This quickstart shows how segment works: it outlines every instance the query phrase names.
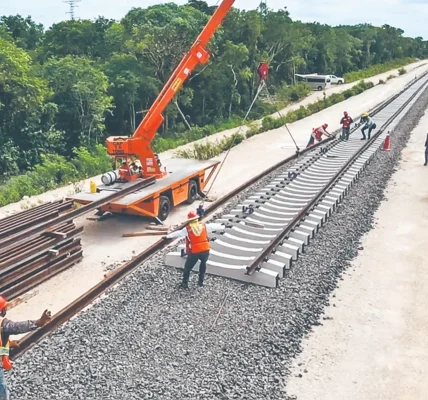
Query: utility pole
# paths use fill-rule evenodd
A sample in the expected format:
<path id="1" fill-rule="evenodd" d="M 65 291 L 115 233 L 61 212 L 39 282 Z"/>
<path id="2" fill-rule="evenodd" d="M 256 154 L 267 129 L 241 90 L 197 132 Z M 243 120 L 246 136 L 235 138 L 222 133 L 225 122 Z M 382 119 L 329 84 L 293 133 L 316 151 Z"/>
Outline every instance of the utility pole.
<path id="1" fill-rule="evenodd" d="M 66 12 L 66 14 L 69 14 L 72 21 L 73 20 L 75 19 L 75 8 L 79 7 L 76 4 L 82 0 L 63 0 L 63 2 L 69 5 L 69 12 Z"/>

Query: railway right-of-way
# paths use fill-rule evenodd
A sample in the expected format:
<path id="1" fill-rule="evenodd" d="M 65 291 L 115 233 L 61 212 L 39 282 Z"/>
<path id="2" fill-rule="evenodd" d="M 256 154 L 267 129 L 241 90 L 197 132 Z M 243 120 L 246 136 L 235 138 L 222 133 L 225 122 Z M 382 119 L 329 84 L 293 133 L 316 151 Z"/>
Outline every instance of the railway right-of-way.
<path id="1" fill-rule="evenodd" d="M 230 212 L 215 221 L 227 224 L 230 229 L 216 234 L 207 268 L 208 273 L 269 287 L 277 287 L 280 280 L 323 225 L 331 215 L 364 170 L 369 164 L 374 154 L 379 150 L 387 135 L 391 134 L 403 115 L 413 104 L 426 86 L 428 81 L 428 75 L 424 74 L 399 93 L 376 110 L 371 113 L 378 128 L 369 140 L 361 140 L 361 136 L 353 133 L 348 141 L 336 141 L 307 154 L 299 160 L 293 168 L 281 174 Z M 185 256 L 181 247 L 178 251 L 170 252 L 165 260 L 167 266 L 184 268 Z"/>

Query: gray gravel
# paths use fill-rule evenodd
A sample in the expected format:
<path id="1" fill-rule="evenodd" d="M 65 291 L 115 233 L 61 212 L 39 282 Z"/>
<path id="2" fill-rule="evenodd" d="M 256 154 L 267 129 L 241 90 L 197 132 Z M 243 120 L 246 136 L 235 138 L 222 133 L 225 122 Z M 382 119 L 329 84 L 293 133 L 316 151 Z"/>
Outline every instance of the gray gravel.
<path id="1" fill-rule="evenodd" d="M 395 130 L 392 140 L 392 152 L 379 152 L 344 202 L 311 244 L 277 289 L 267 289 L 209 276 L 203 289 L 198 289 L 193 275 L 188 293 L 177 289 L 182 273 L 162 266 L 163 253 L 127 278 L 96 304 L 60 329 L 49 339 L 44 341 L 18 360 L 13 371 L 7 378 L 12 390 L 12 399 L 172 399 L 287 399 L 284 384 L 291 358 L 301 351 L 301 339 L 310 331 L 312 326 L 322 324 L 322 315 L 326 306 L 334 306 L 334 298 L 329 298 L 330 292 L 337 287 L 343 274 L 351 273 L 350 260 L 357 254 L 361 236 L 373 227 L 373 215 L 383 197 L 383 191 L 411 131 L 422 116 L 428 102 L 427 90 Z"/>

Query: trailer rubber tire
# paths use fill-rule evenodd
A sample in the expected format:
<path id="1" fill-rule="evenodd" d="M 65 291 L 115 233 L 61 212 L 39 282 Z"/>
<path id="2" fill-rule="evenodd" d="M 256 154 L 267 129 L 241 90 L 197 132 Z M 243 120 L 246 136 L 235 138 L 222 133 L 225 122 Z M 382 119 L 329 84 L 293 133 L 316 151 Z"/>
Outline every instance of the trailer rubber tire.
<path id="1" fill-rule="evenodd" d="M 189 181 L 188 192 L 188 197 L 186 201 L 186 204 L 193 204 L 196 199 L 198 192 L 198 187 L 197 183 L 193 180 L 191 180 Z"/>
<path id="2" fill-rule="evenodd" d="M 171 202 L 168 196 L 160 196 L 159 202 L 159 206 L 158 219 L 161 221 L 165 221 L 169 215 L 169 214 L 171 210 Z"/>

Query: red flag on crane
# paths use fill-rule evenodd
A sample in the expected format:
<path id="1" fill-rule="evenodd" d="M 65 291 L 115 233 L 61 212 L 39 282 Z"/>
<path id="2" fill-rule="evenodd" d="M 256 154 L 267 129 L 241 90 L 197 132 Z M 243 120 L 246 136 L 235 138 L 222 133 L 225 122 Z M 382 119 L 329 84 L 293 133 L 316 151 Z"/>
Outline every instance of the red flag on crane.
<path id="1" fill-rule="evenodd" d="M 261 80 L 266 80 L 268 76 L 268 69 L 269 67 L 267 63 L 260 63 L 258 68 L 257 71 L 258 74 Z"/>

